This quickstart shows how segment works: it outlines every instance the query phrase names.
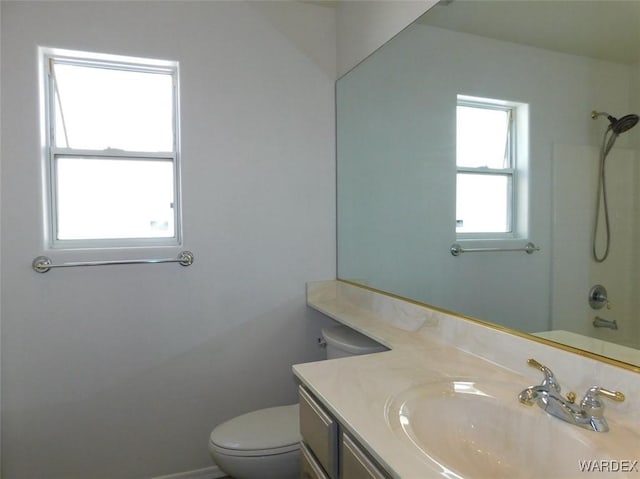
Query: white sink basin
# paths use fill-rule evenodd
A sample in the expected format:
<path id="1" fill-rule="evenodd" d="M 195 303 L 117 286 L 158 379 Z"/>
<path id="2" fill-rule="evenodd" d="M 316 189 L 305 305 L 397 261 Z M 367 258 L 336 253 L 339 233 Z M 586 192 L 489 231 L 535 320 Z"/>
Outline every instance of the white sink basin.
<path id="1" fill-rule="evenodd" d="M 597 464 L 611 464 L 614 468 L 617 461 L 640 459 L 637 448 L 640 443 L 640 437 L 610 421 L 611 432 L 601 433 L 585 430 L 550 416 L 537 406 L 530 407 L 520 404 L 517 398 L 521 388 L 517 385 L 495 382 L 477 382 L 465 380 L 453 380 L 417 386 L 394 396 L 387 404 L 387 421 L 395 434 L 422 455 L 445 478 L 460 478 L 584 478 L 590 474 L 581 471 L 580 461 L 604 461 Z M 627 474 L 619 471 L 614 473 L 595 474 L 596 477 L 640 477 L 635 470 Z"/>

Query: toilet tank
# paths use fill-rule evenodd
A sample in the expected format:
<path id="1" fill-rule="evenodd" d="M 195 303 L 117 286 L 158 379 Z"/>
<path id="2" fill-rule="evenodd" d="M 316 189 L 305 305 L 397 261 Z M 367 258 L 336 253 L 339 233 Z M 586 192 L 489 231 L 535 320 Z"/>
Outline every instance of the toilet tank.
<path id="1" fill-rule="evenodd" d="M 320 331 L 326 344 L 326 355 L 327 359 L 331 359 L 380 352 L 388 350 L 388 348 L 360 333 L 344 325 L 334 327 L 324 328 Z"/>

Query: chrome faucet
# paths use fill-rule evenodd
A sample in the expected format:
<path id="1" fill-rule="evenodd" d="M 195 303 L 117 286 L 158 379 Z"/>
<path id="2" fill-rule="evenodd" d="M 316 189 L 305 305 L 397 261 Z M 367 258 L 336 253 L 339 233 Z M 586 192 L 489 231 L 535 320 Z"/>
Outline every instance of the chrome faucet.
<path id="1" fill-rule="evenodd" d="M 569 393 L 566 398 L 560 394 L 561 388 L 550 369 L 533 359 L 529 359 L 527 364 L 542 371 L 545 377 L 541 385 L 528 387 L 519 394 L 518 398 L 521 403 L 530 406 L 536 403 L 546 412 L 562 420 L 580 427 L 598 432 L 606 432 L 610 429 L 604 416 L 604 405 L 599 396 L 622 402 L 625 398 L 623 393 L 609 390 L 596 386 L 590 387 L 579 405 L 574 404 L 576 393 Z"/>
<path id="2" fill-rule="evenodd" d="M 617 321 L 615 320 L 610 320 L 596 316 L 593 321 L 592 323 L 594 327 L 599 328 L 607 328 L 615 330 L 619 329 L 618 328 Z"/>

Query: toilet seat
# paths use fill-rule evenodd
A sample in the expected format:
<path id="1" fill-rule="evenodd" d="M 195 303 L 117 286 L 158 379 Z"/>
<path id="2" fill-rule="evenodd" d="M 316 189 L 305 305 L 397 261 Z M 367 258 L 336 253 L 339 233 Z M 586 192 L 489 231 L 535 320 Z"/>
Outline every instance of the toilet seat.
<path id="1" fill-rule="evenodd" d="M 209 448 L 210 452 L 214 452 L 221 455 L 239 457 L 257 457 L 277 455 L 298 451 L 300 448 L 299 442 L 291 445 L 279 448 L 249 450 L 233 449 L 228 449 L 220 447 L 210 441 Z"/>
<path id="2" fill-rule="evenodd" d="M 230 456 L 248 457 L 284 454 L 298 450 L 300 438 L 299 429 L 299 404 L 294 405 L 273 407 L 250 412 L 234 418 L 219 425 L 211 432 L 208 449 L 219 454 Z"/>

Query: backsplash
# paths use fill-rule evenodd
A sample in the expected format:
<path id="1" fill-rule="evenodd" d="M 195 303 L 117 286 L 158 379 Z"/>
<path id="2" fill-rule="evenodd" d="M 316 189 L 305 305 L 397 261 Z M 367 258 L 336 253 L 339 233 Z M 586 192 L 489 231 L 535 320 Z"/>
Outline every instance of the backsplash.
<path id="1" fill-rule="evenodd" d="M 465 352 L 475 355 L 493 363 L 498 367 L 507 369 L 527 377 L 532 384 L 539 384 L 542 379 L 541 373 L 527 365 L 527 358 L 534 358 L 551 369 L 555 374 L 563 388 L 563 392 L 574 391 L 580 399 L 588 388 L 595 385 L 623 392 L 627 399 L 621 403 L 606 402 L 608 414 L 622 416 L 627 424 L 631 422 L 640 428 L 640 371 L 628 369 L 584 356 L 577 352 L 568 351 L 502 330 L 439 311 L 422 305 L 340 281 L 323 281 L 307 283 L 307 303 L 315 309 L 366 334 L 368 322 L 384 323 L 407 332 L 407 334 L 445 342 Z"/>

